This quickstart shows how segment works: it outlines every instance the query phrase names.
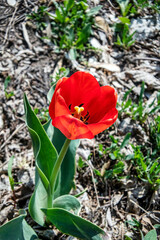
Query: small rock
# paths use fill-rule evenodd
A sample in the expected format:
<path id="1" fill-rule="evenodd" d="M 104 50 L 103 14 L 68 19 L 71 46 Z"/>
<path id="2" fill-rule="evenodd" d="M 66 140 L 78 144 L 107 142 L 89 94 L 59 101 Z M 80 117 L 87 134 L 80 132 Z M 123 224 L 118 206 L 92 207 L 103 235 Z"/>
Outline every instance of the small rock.
<path id="1" fill-rule="evenodd" d="M 119 133 L 122 133 L 120 134 L 124 135 L 129 132 L 132 132 L 133 130 L 133 125 L 130 124 L 131 120 L 130 118 L 125 118 L 120 124 L 118 127 Z"/>
<path id="2" fill-rule="evenodd" d="M 8 5 L 12 6 L 13 8 L 15 6 L 17 2 L 14 0 L 7 0 Z"/>
<path id="3" fill-rule="evenodd" d="M 33 186 L 33 179 L 32 179 L 30 174 L 29 171 L 21 169 L 22 170 L 19 170 L 17 174 L 18 182 L 20 182 L 25 186 L 29 187 L 31 190 Z"/>

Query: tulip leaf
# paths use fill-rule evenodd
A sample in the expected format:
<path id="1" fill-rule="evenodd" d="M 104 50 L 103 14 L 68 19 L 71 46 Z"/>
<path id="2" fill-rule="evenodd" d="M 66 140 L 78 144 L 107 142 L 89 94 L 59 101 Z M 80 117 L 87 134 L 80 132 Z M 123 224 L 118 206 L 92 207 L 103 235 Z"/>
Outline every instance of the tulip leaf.
<path id="1" fill-rule="evenodd" d="M 44 226 L 45 226 L 45 219 L 46 219 L 44 214 L 41 210 L 41 208 L 48 206 L 47 203 L 47 192 L 40 178 L 38 176 L 38 180 L 36 182 L 36 186 L 34 192 L 31 197 L 30 199 L 29 206 L 29 211 L 31 216 L 39 225 Z"/>
<path id="2" fill-rule="evenodd" d="M 8 239 L 17 240 L 31 240 L 38 239 L 37 235 L 36 234 L 33 229 L 29 226 L 25 220 L 26 213 L 25 213 L 13 219 L 0 227 L 0 239 L 3 240 L 10 240 Z"/>
<path id="3" fill-rule="evenodd" d="M 72 210 L 77 216 L 79 212 L 81 207 L 80 202 L 79 203 L 78 199 L 71 195 L 64 195 L 62 196 L 61 196 L 55 199 L 53 203 L 53 208 L 60 208 L 70 211 Z"/>
<path id="4" fill-rule="evenodd" d="M 55 83 L 50 89 L 47 95 L 47 98 L 49 102 L 51 102 L 53 94 L 54 94 L 55 88 Z"/>
<path id="5" fill-rule="evenodd" d="M 51 174 L 58 155 L 56 150 L 51 142 L 48 137 L 44 129 L 39 120 L 31 108 L 31 107 L 27 99 L 26 94 L 24 97 L 24 102 L 26 118 L 26 122 L 32 139 L 34 155 L 35 156 L 36 168 L 35 189 L 29 205 L 29 210 L 32 217 L 35 221 L 41 225 L 45 225 L 45 221 L 43 212 L 40 209 L 43 207 L 47 208 L 47 191 L 48 191 Z"/>
<path id="6" fill-rule="evenodd" d="M 144 240 L 152 240 L 150 239 L 154 240 L 157 240 L 157 234 L 156 229 L 155 231 L 154 229 L 150 231 L 145 235 Z"/>
<path id="7" fill-rule="evenodd" d="M 76 150 L 79 144 L 79 140 L 72 140 L 70 144 L 67 152 L 62 163 L 61 170 L 59 174 L 59 180 L 57 183 L 56 192 L 55 190 L 54 198 L 56 198 L 62 195 L 67 194 L 70 192 L 70 191 L 74 186 L 75 165 L 75 158 Z M 56 148 L 58 152 L 59 153 L 63 145 L 66 138 L 65 137 L 59 130 L 52 125 L 51 120 L 49 120 L 44 126 L 44 130 L 45 128 L 46 132 L 53 144 Z"/>
<path id="8" fill-rule="evenodd" d="M 36 161 L 36 163 L 48 180 L 49 181 L 50 179 L 53 167 L 56 161 L 58 156 L 57 152 L 55 148 L 49 139 L 44 129 L 39 120 L 31 108 L 31 107 L 27 99 L 26 94 L 24 97 L 24 102 L 26 118 L 26 122 L 32 139 L 34 153 Z"/>
<path id="9" fill-rule="evenodd" d="M 105 232 L 102 229 L 88 221 L 78 216 L 73 214 L 66 210 L 58 208 L 52 208 L 48 209 L 42 209 L 42 210 L 45 214 L 51 223 L 57 227 L 60 231 L 64 233 L 78 238 L 78 239 L 87 240 L 100 240 L 104 239 Z"/>

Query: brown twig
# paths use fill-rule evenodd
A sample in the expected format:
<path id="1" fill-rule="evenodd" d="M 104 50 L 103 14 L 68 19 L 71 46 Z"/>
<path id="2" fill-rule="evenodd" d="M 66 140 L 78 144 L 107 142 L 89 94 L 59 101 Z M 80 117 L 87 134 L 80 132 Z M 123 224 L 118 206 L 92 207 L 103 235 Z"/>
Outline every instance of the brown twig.
<path id="1" fill-rule="evenodd" d="M 142 57 L 136 57 L 138 58 L 133 58 L 133 60 L 147 60 L 160 62 L 160 59 L 156 58 Z"/>
<path id="2" fill-rule="evenodd" d="M 4 39 L 3 44 L 4 46 L 7 40 L 8 34 L 12 24 L 14 18 L 18 8 L 18 2 L 15 7 L 15 9 L 13 13 L 10 21 L 6 30 L 5 36 Z"/>
<path id="3" fill-rule="evenodd" d="M 99 199 L 98 194 L 97 188 L 94 180 L 93 168 L 90 162 L 91 161 L 86 161 L 87 164 L 90 170 L 92 176 L 93 184 L 95 191 L 97 202 L 97 208 L 100 207 Z"/>
<path id="4" fill-rule="evenodd" d="M 25 127 L 25 124 L 24 123 L 20 125 L 9 137 L 0 147 L 0 150 L 5 147 L 5 146 L 16 133 Z"/>

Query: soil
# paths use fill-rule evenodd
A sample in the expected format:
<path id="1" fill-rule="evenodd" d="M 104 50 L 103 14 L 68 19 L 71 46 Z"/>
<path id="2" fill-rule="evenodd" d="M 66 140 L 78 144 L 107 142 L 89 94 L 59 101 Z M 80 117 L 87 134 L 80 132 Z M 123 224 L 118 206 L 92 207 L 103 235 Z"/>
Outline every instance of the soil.
<path id="1" fill-rule="evenodd" d="M 53 45 L 44 41 L 32 21 L 26 16 L 41 5 L 52 6 L 51 2 L 33 0 L 17 1 L 16 5 L 11 1 L 1 0 L 0 9 L 0 101 L 0 199 L 0 225 L 18 216 L 18 210 L 22 208 L 27 210 L 29 200 L 34 190 L 34 176 L 35 166 L 31 140 L 24 118 L 23 95 L 26 94 L 33 109 L 39 109 L 39 116 L 44 123 L 45 109 L 48 109 L 49 103 L 47 99 L 47 94 L 55 78 L 56 73 L 61 66 L 69 69 L 69 76 L 73 73 L 80 70 L 87 71 L 94 75 L 101 85 L 109 85 L 115 87 L 118 94 L 118 101 L 121 105 L 124 93 L 132 88 L 131 97 L 133 102 L 138 103 L 142 82 L 145 81 L 145 93 L 144 100 L 147 104 L 157 93 L 160 89 L 160 71 L 159 44 L 160 36 L 157 27 L 159 23 L 159 16 L 146 9 L 133 19 L 150 19 L 150 31 L 146 28 L 142 33 L 137 30 L 138 40 L 127 50 L 115 46 L 114 32 L 111 26 L 112 21 L 120 15 L 119 7 L 115 2 L 105 1 L 97 1 L 102 7 L 96 19 L 100 26 L 95 29 L 91 37 L 92 46 L 101 49 L 97 51 L 90 50 L 82 53 L 85 62 L 78 59 L 74 61 L 69 59 L 66 52 L 62 51 L 56 53 Z M 115 162 L 106 154 L 100 154 L 99 143 L 103 145 L 103 150 L 111 145 L 110 135 L 117 139 L 120 145 L 126 133 L 131 132 L 131 142 L 136 145 L 145 145 L 149 147 L 152 143 L 149 137 L 148 128 L 155 116 L 150 116 L 143 125 L 138 121 L 123 113 L 114 125 L 91 140 L 82 140 L 76 156 L 77 161 L 76 188 L 71 194 L 78 193 L 87 189 L 80 197 L 82 208 L 80 215 L 96 224 L 107 232 L 110 237 L 107 239 L 120 240 L 125 239 L 125 234 L 133 239 L 141 239 L 140 232 L 127 222 L 136 219 L 141 225 L 141 229 L 144 235 L 156 224 L 160 224 L 160 213 L 159 209 L 160 199 L 160 189 L 152 189 L 148 182 L 143 181 L 138 176 L 133 164 L 126 163 L 125 173 L 127 178 L 105 178 L 101 172 L 113 168 Z M 63 235 L 56 229 L 44 229 L 37 225 L 30 217 L 28 212 L 26 220 L 34 228 L 40 239 L 74 239 L 71 237 Z M 17 183 L 12 193 L 8 176 L 8 162 L 12 156 L 14 157 L 12 173 L 14 179 Z M 125 147 L 125 154 L 131 154 L 130 147 Z M 78 166 L 79 157 L 83 162 L 83 167 Z M 6 89 L 4 85 L 9 76 L 9 83 Z M 91 6 L 95 5 L 96 1 L 88 1 Z"/>

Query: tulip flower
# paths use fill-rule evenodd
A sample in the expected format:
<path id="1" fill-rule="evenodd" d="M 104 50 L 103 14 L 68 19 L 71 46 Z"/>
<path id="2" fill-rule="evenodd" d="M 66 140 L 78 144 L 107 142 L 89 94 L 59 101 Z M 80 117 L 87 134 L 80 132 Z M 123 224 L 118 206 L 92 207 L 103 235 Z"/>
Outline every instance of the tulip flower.
<path id="1" fill-rule="evenodd" d="M 52 120 L 52 125 L 59 129 L 66 137 L 71 140 L 85 138 L 92 139 L 97 134 L 103 131 L 112 125 L 116 120 L 118 116 L 118 112 L 116 108 L 117 98 L 117 94 L 114 88 L 107 86 L 102 86 L 101 88 L 98 82 L 90 73 L 80 71 L 75 73 L 68 78 L 64 77 L 58 81 L 50 104 L 49 109 L 49 113 Z"/>

